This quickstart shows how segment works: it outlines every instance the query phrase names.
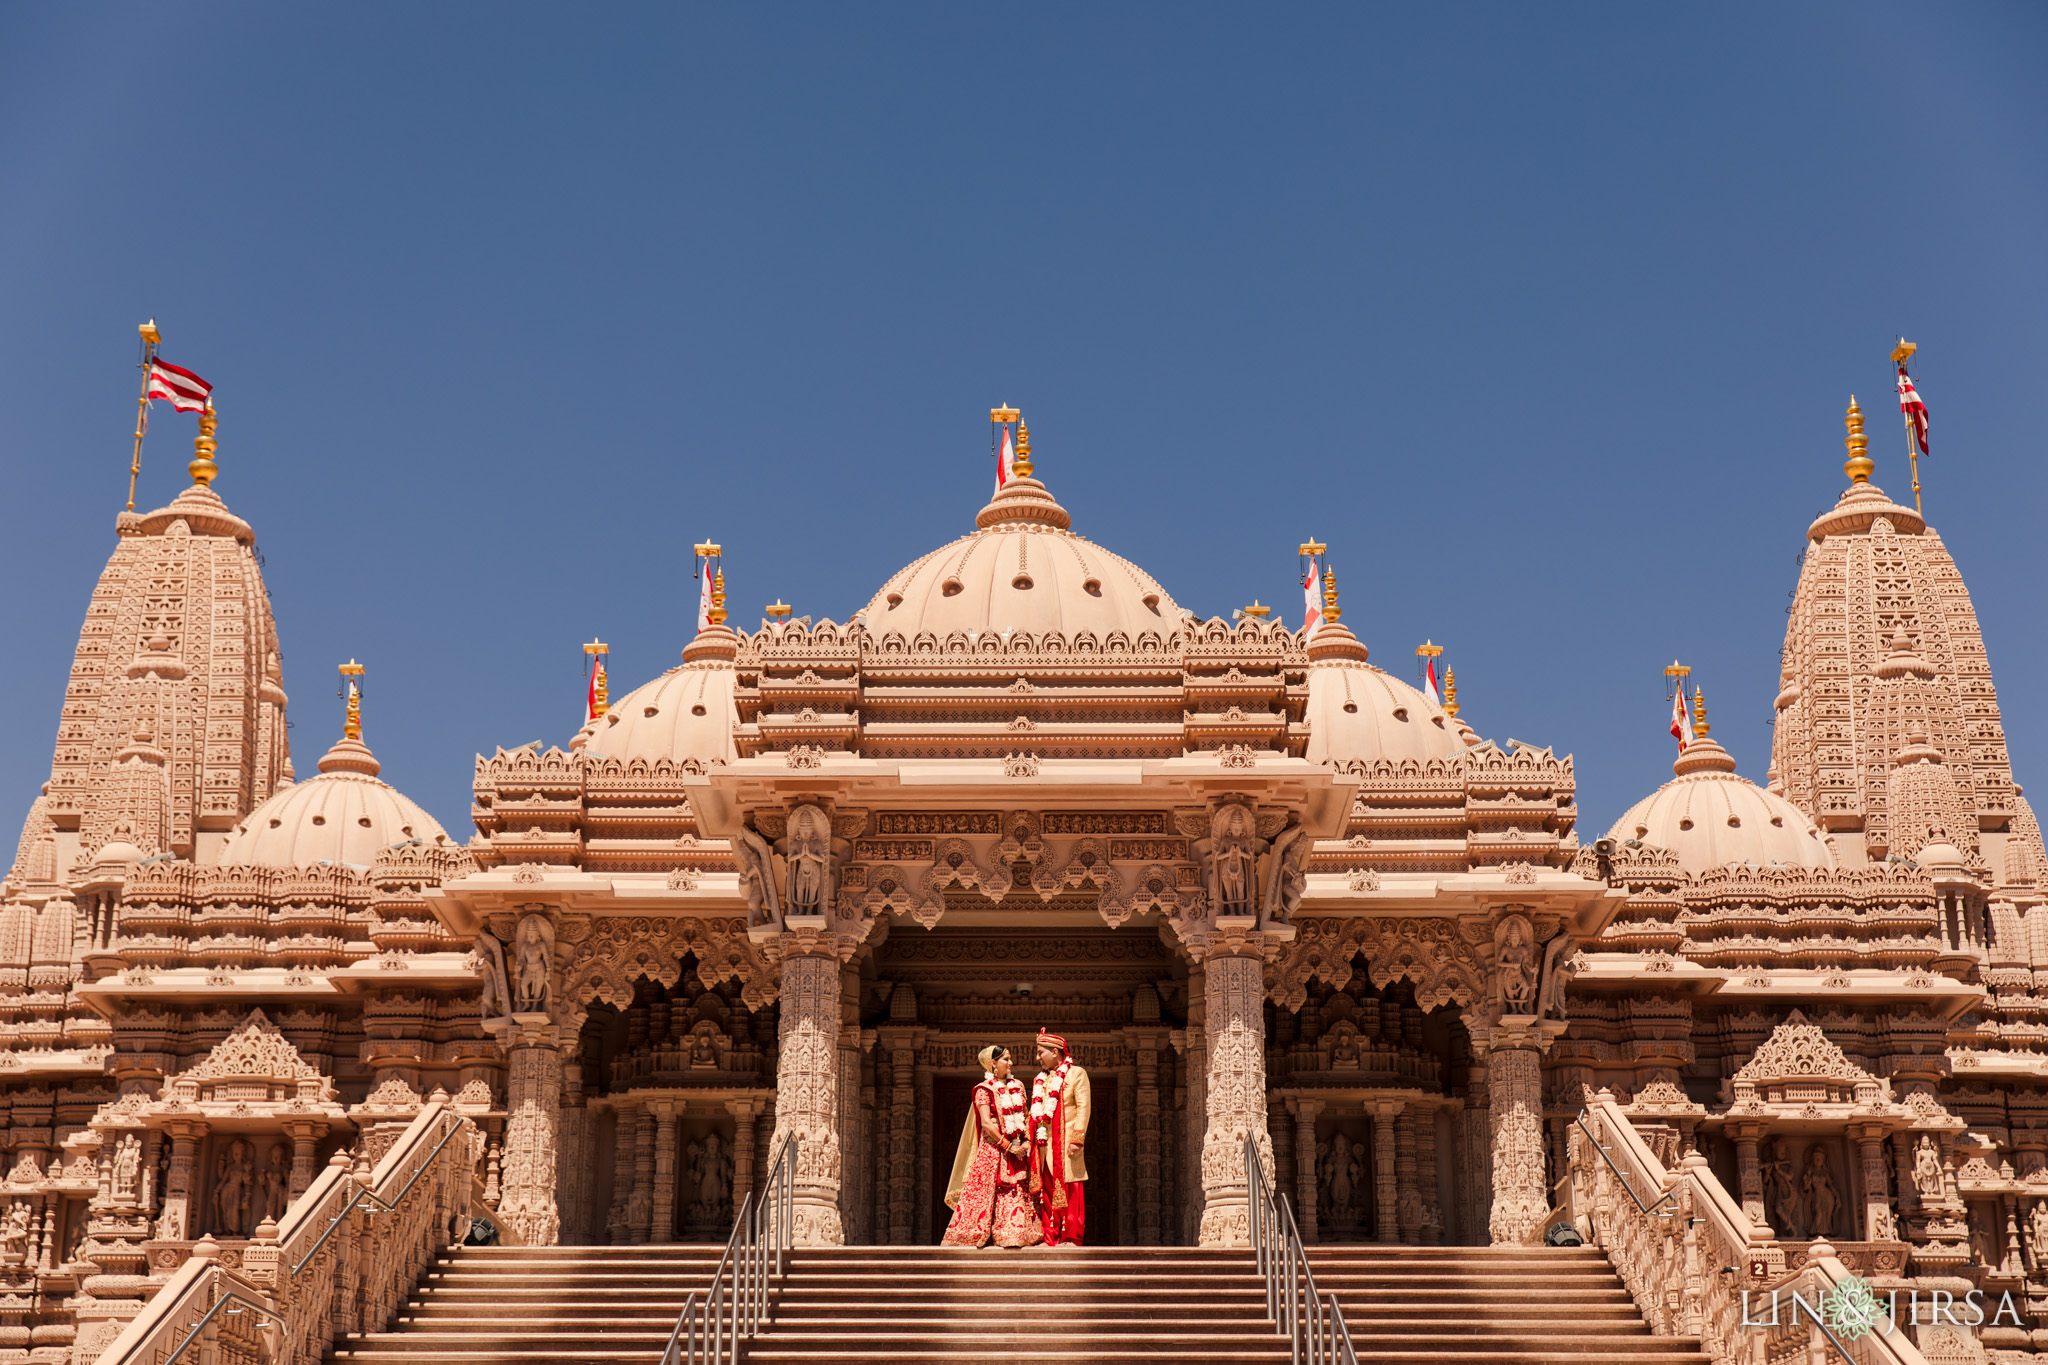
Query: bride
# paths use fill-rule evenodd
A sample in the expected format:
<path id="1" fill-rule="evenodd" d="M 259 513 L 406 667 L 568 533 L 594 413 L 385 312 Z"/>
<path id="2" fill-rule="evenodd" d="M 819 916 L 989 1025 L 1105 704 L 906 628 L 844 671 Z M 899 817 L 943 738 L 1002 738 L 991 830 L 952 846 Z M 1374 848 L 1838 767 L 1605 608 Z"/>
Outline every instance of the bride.
<path id="1" fill-rule="evenodd" d="M 990 1243 L 1014 1249 L 1043 1241 L 1041 1216 L 1027 1189 L 1026 1098 L 1023 1084 L 1011 1077 L 1013 1062 L 1005 1048 L 993 1044 L 978 1053 L 985 1077 L 974 1089 L 972 1108 L 965 1123 L 944 1202 L 955 1211 L 940 1244 L 977 1249 Z"/>

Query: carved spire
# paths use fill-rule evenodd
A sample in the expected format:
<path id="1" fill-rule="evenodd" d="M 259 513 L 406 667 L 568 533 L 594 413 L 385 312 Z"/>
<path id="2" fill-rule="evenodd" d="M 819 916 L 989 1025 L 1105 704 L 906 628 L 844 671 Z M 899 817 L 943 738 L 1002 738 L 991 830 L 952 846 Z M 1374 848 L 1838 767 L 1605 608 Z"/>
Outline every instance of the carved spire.
<path id="1" fill-rule="evenodd" d="M 1856 399 L 1852 394 L 1845 417 L 1847 433 L 1844 444 L 1850 455 L 1843 468 L 1855 485 L 1868 485 L 1875 464 L 1867 455 L 1868 440 L 1864 433 L 1864 419 Z"/>
<path id="2" fill-rule="evenodd" d="M 217 424 L 217 413 L 210 399 L 207 406 L 201 413 L 198 420 L 198 435 L 195 439 L 195 458 L 187 467 L 197 486 L 209 488 L 218 471 L 214 456 L 217 446 L 215 435 Z"/>

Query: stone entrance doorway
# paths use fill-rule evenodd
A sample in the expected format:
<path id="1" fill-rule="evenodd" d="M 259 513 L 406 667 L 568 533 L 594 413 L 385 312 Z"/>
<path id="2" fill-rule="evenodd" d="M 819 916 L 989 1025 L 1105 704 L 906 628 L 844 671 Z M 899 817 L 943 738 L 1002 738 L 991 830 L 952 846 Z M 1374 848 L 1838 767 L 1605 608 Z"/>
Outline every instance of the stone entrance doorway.
<path id="1" fill-rule="evenodd" d="M 1127 1147 L 1121 1140 L 1119 1080 L 1114 1074 L 1102 1076 L 1091 1073 L 1091 1091 L 1095 1108 L 1084 1149 L 1088 1167 L 1086 1245 L 1124 1245 L 1124 1158 Z M 928 1242 L 936 1243 L 943 1234 L 950 1215 L 943 1200 L 977 1076 L 965 1075 L 934 1078 L 933 1127 L 929 1137 L 932 1155 L 934 1228 Z M 1019 1073 L 1028 1086 L 1036 1068 L 1026 1067 Z"/>

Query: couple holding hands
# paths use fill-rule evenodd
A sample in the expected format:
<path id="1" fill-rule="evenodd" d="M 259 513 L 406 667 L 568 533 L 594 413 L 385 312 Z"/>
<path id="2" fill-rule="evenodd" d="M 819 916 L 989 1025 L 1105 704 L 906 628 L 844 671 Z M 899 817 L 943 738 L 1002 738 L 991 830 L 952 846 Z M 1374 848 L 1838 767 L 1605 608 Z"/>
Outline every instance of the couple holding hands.
<path id="1" fill-rule="evenodd" d="M 976 1086 L 944 1200 L 955 1211 L 940 1244 L 959 1247 L 1079 1246 L 1083 1239 L 1086 1171 L 1083 1148 L 1091 1111 L 1088 1073 L 1074 1062 L 1063 1037 L 1041 1029 L 1035 1040 L 1038 1071 L 1027 1105 L 1023 1082 L 1012 1078 L 1013 1060 L 1002 1045 L 986 1046 L 977 1056 L 984 1068 L 984 1079 Z"/>

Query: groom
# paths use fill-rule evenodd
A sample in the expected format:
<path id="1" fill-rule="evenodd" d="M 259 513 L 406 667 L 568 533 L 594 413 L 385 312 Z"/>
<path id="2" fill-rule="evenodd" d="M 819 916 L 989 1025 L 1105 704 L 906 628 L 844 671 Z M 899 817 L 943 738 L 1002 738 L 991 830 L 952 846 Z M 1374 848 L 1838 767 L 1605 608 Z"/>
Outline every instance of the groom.
<path id="1" fill-rule="evenodd" d="M 1041 1028 L 1036 1040 L 1036 1058 L 1040 1071 L 1034 1083 L 1030 1110 L 1031 1162 L 1030 1188 L 1039 1198 L 1046 1246 L 1081 1245 L 1084 1232 L 1084 1193 L 1087 1176 L 1083 1149 L 1091 1111 L 1088 1074 L 1072 1060 L 1064 1038 Z"/>

